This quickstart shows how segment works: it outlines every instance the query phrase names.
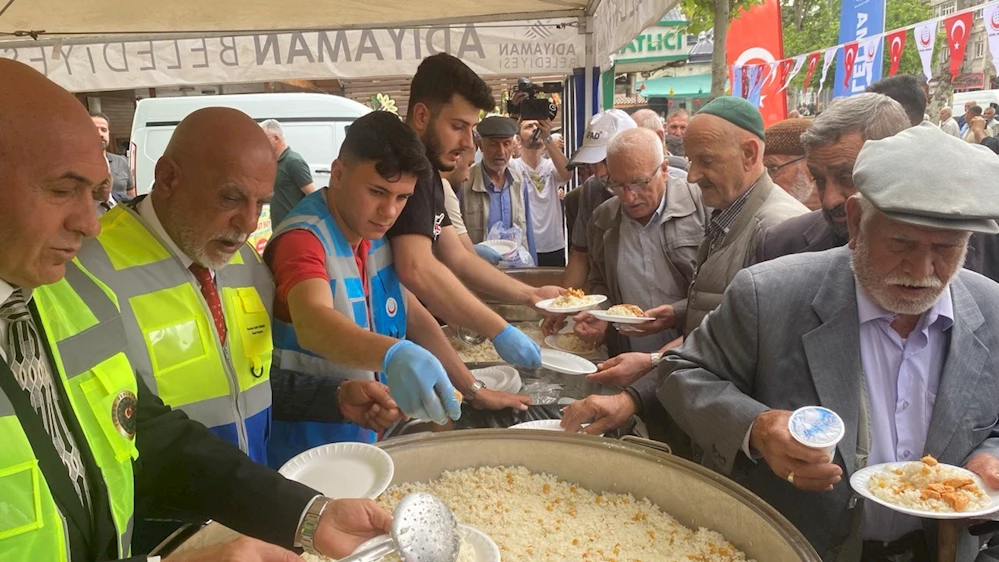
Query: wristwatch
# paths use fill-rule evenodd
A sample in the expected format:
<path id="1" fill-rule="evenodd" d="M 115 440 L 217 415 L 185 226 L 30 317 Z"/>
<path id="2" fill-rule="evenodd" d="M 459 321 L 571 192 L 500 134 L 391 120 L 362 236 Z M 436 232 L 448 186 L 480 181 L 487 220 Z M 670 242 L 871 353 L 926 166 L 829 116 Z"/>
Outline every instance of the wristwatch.
<path id="1" fill-rule="evenodd" d="M 662 354 L 658 352 L 654 352 L 650 354 L 651 363 L 653 367 L 658 366 L 663 360 Z"/>
<path id="2" fill-rule="evenodd" d="M 299 542 L 302 548 L 307 552 L 311 554 L 319 554 L 314 545 L 314 540 L 320 519 L 322 515 L 332 499 L 320 496 L 313 501 L 307 510 L 304 516 L 301 524 Z"/>
<path id="3" fill-rule="evenodd" d="M 468 402 L 472 402 L 477 394 L 479 390 L 480 390 L 486 387 L 486 385 L 483 381 L 476 379 L 469 389 L 466 391 L 465 396 Z"/>
<path id="4" fill-rule="evenodd" d="M 550 135 L 542 142 L 546 145 L 550 144 L 555 141 L 554 140 L 552 136 Z"/>

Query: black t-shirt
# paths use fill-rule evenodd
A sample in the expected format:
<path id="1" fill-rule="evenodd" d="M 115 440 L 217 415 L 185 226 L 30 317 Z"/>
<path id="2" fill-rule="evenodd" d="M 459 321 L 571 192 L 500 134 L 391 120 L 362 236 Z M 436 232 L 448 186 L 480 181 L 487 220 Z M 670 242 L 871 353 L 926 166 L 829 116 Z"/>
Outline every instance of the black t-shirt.
<path id="1" fill-rule="evenodd" d="M 393 227 L 386 233 L 389 239 L 397 236 L 411 234 L 419 234 L 429 237 L 435 244 L 443 227 L 452 225 L 446 211 L 442 180 L 438 171 L 434 170 L 428 178 L 419 180 L 416 185 L 414 193 L 409 199 Z"/>

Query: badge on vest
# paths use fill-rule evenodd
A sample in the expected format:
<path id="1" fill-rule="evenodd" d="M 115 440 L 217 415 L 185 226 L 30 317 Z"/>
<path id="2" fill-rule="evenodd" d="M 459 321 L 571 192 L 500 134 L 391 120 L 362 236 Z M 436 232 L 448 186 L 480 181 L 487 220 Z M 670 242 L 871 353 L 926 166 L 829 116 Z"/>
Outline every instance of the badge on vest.
<path id="1" fill-rule="evenodd" d="M 389 297 L 386 302 L 385 309 L 386 307 L 386 312 L 390 318 L 394 318 L 398 311 L 398 303 L 394 297 Z"/>
<path id="2" fill-rule="evenodd" d="M 124 437 L 128 439 L 133 439 L 135 435 L 137 421 L 136 417 L 137 401 L 136 395 L 130 391 L 126 390 L 119 393 L 114 400 L 111 410 L 112 421 L 117 431 Z"/>

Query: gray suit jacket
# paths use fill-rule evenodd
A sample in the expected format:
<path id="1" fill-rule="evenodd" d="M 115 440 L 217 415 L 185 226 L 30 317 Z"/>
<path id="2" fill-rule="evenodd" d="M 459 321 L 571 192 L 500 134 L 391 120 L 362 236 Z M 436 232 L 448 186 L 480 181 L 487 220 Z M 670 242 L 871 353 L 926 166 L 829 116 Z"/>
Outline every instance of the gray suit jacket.
<path id="1" fill-rule="evenodd" d="M 669 413 L 705 453 L 702 462 L 747 487 L 775 507 L 800 529 L 826 561 L 833 559 L 849 533 L 854 513 L 850 506 L 853 495 L 848 480 L 855 467 L 862 367 L 855 285 L 848 249 L 840 248 L 824 252 L 796 254 L 739 271 L 720 304 L 680 348 L 670 353 L 661 371 L 666 377 L 657 394 Z M 999 456 L 999 285 L 977 274 L 963 269 L 951 284 L 955 320 L 924 452 L 948 464 L 963 465 L 972 455 L 983 452 Z M 838 446 L 835 462 L 844 468 L 845 477 L 830 493 L 801 492 L 772 472 L 764 461 L 754 462 L 741 453 L 742 442 L 755 417 L 769 408 L 791 410 L 808 405 L 822 405 L 835 411 L 846 421 L 847 433 Z M 964 562 L 975 560 L 978 541 L 963 532 L 957 560 Z M 935 525 L 928 523 L 925 530 L 935 536 Z"/>

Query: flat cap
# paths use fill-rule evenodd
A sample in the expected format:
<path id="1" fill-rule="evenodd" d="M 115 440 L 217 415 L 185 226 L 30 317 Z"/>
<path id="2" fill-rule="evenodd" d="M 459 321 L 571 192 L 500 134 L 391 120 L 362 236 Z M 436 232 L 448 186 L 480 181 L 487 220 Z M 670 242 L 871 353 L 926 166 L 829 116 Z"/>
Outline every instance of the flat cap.
<path id="1" fill-rule="evenodd" d="M 757 107 L 745 99 L 731 96 L 723 96 L 715 99 L 704 106 L 697 114 L 705 113 L 716 116 L 758 136 L 761 140 L 765 140 L 765 135 L 763 119 L 761 114 Z"/>
<path id="2" fill-rule="evenodd" d="M 999 232 L 995 218 L 999 217 L 999 190 L 995 190 L 995 178 L 999 177 L 999 157 L 987 148 L 949 135 L 930 123 L 926 122 L 885 139 L 866 141 L 856 161 L 853 174 L 855 184 L 862 195 L 884 214 L 893 219 L 914 225 L 941 229 L 980 232 L 994 234 Z"/>
<path id="3" fill-rule="evenodd" d="M 508 117 L 498 116 L 489 116 L 482 120 L 477 126 L 477 130 L 480 136 L 485 137 L 512 137 L 517 135 L 519 131 L 519 127 L 518 122 Z"/>
<path id="4" fill-rule="evenodd" d="M 811 119 L 799 118 L 789 118 L 772 125 L 765 130 L 766 145 L 765 150 L 765 155 L 776 155 L 805 156 L 805 151 L 801 142 L 801 135 L 807 130 L 811 123 Z"/>

